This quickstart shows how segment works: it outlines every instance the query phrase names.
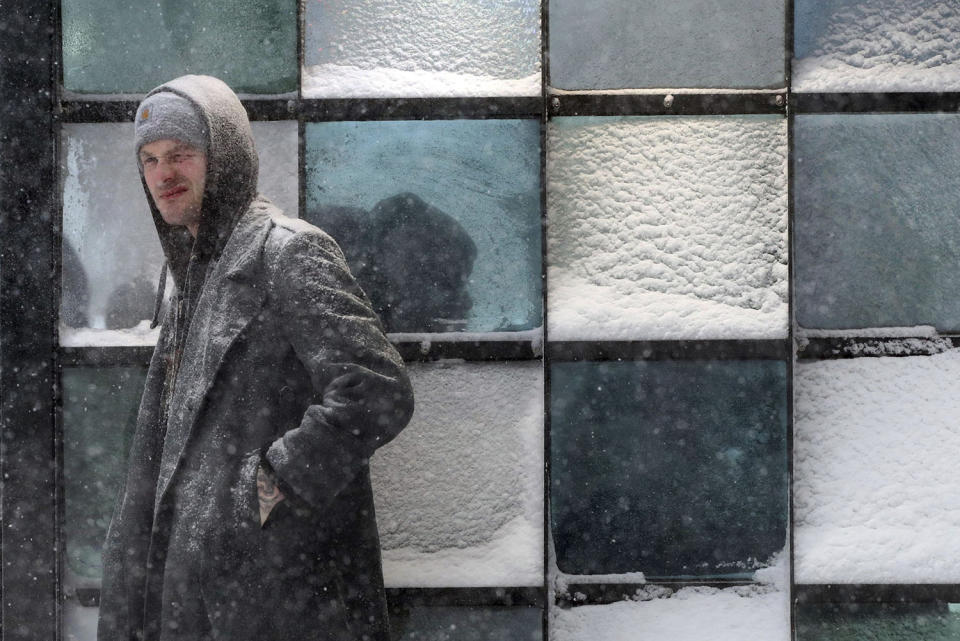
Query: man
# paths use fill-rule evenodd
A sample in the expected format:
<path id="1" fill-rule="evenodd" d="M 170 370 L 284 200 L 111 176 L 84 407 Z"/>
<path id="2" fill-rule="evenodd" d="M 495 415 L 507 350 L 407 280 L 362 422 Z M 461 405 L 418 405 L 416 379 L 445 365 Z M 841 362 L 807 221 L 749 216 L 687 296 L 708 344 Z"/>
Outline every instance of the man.
<path id="1" fill-rule="evenodd" d="M 234 93 L 221 80 L 186 75 L 153 90 L 138 108 L 135 125 L 137 156 L 145 192 L 177 290 L 150 365 L 130 456 L 130 467 L 107 538 L 98 636 L 101 641 L 158 640 L 382 640 L 388 637 L 378 541 L 367 465 L 370 456 L 404 427 L 414 409 L 411 388 L 402 364 L 335 243 L 316 227 L 284 216 L 256 192 L 258 163 L 247 115 Z"/>

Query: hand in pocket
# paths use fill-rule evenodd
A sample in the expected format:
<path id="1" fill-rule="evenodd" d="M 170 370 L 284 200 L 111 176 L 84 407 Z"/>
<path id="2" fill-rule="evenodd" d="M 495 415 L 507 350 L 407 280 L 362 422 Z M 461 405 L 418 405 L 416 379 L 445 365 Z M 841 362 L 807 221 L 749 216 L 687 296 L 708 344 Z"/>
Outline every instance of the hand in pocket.
<path id="1" fill-rule="evenodd" d="M 272 472 L 265 469 L 260 465 L 257 470 L 257 491 L 259 507 L 260 521 L 261 527 L 265 523 L 270 513 L 277 504 L 285 498 L 277 484 L 276 475 Z"/>

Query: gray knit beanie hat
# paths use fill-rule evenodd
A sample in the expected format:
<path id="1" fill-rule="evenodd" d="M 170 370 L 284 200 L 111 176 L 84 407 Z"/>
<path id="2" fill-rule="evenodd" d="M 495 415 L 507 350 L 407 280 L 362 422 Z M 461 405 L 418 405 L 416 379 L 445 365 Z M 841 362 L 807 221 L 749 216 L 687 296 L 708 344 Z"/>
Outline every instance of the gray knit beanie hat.
<path id="1" fill-rule="evenodd" d="M 143 145 L 159 140 L 167 139 L 178 140 L 206 152 L 209 144 L 209 133 L 206 125 L 191 102 L 180 95 L 167 91 L 162 91 L 146 97 L 139 106 L 135 120 L 135 146 L 137 155 Z"/>

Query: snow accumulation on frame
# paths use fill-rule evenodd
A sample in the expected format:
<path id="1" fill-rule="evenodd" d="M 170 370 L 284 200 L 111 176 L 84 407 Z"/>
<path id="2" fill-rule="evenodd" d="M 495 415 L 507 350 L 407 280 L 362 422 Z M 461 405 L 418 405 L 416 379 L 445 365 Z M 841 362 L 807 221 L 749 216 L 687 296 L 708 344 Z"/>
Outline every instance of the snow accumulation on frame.
<path id="1" fill-rule="evenodd" d="M 650 585 L 640 589 L 627 600 L 611 604 L 579 606 L 567 609 L 554 608 L 551 612 L 551 638 L 560 641 L 591 641 L 598 638 L 607 641 L 634 641 L 638 639 L 669 639 L 676 641 L 787 641 L 790 637 L 788 553 L 780 552 L 776 565 L 757 572 L 754 578 L 759 584 L 722 589 L 707 587 L 688 587 L 675 591 L 662 586 Z"/>
<path id="2" fill-rule="evenodd" d="M 952 0 L 925 1 L 907 0 L 799 0 L 796 10 L 796 57 L 793 69 L 793 89 L 802 92 L 851 91 L 960 91 L 960 7 Z"/>
<path id="3" fill-rule="evenodd" d="M 539 362 L 489 363 L 442 362 L 409 365 L 417 406 L 411 423 L 394 441 L 377 452 L 371 466 L 386 583 L 395 587 L 462 587 L 540 585 L 543 579 L 543 377 Z"/>
<path id="4" fill-rule="evenodd" d="M 540 6 L 538 0 L 506 0 L 496 3 L 455 0 L 440 3 L 417 0 L 386 0 L 374 3 L 358 3 L 352 0 L 326 0 L 306 4 L 306 32 L 303 75 L 303 95 L 311 98 L 338 97 L 537 96 L 541 90 L 540 61 Z"/>
<path id="5" fill-rule="evenodd" d="M 316 98 L 354 98 L 373 97 L 382 98 L 405 97 L 513 97 L 538 95 L 541 90 L 541 77 L 539 73 L 517 78 L 502 78 L 449 71 L 410 71 L 401 69 L 383 68 L 365 69 L 350 65 L 323 64 L 305 67 L 303 71 L 303 92 L 305 97 Z"/>
<path id="6" fill-rule="evenodd" d="M 795 542 L 795 576 L 798 583 L 909 583 L 954 582 L 960 580 L 960 479 L 955 456 L 960 449 L 960 383 L 960 349 L 930 356 L 836 360 L 797 364 L 795 372 L 796 396 L 794 458 Z"/>
<path id="7" fill-rule="evenodd" d="M 787 335 L 787 152 L 786 121 L 781 117 L 556 118 L 551 124 L 548 139 L 548 236 L 549 336 L 556 340 L 781 338 Z"/>

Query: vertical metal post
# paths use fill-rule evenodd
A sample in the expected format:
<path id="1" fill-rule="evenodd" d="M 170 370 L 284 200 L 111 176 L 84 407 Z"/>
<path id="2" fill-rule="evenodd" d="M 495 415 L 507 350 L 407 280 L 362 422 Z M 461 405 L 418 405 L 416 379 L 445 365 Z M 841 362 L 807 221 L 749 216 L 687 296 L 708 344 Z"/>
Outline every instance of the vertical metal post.
<path id="1" fill-rule="evenodd" d="M 0 2 L 0 96 L 0 147 L 4 159 L 0 172 L 0 474 L 0 513 L 3 522 L 0 537 L 0 578 L 3 596 L 0 608 L 1 639 L 54 640 L 57 636 L 57 544 L 55 416 L 56 404 L 56 285 L 58 200 L 56 106 L 57 102 L 58 54 L 57 3 L 52 0 Z"/>

